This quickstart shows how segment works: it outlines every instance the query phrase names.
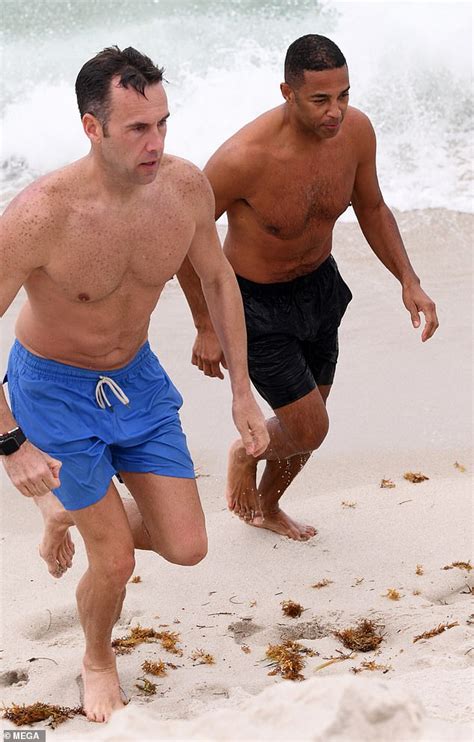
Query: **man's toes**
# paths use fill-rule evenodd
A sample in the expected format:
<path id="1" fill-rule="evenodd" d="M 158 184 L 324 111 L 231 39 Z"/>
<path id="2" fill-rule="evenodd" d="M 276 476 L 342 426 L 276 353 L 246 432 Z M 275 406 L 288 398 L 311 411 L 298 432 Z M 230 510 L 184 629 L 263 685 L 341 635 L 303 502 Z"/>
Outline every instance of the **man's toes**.
<path id="1" fill-rule="evenodd" d="M 69 558 L 65 552 L 64 548 L 62 546 L 58 551 L 57 558 L 58 568 L 64 571 L 66 570 L 68 566 Z"/>

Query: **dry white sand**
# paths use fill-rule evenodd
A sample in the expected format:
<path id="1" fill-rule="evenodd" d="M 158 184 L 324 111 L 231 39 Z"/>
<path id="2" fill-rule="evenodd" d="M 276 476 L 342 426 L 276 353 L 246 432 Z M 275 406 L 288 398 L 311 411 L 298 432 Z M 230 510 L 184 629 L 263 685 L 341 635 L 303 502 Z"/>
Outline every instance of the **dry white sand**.
<path id="1" fill-rule="evenodd" d="M 159 644 L 145 644 L 118 659 L 122 685 L 132 702 L 105 726 L 95 725 L 78 716 L 47 736 L 53 739 L 142 740 L 416 740 L 466 740 L 472 737 L 472 664 L 474 657 L 472 573 L 463 568 L 442 569 L 454 562 L 467 562 L 472 556 L 471 461 L 471 216 L 441 210 L 398 214 L 408 250 L 425 288 L 438 304 L 441 326 L 435 338 L 423 346 L 401 303 L 399 285 L 375 259 L 355 224 L 337 226 L 335 257 L 355 296 L 342 326 L 340 362 L 329 404 L 332 431 L 284 498 L 284 506 L 293 515 L 317 526 L 319 535 L 307 543 L 296 543 L 245 525 L 226 511 L 224 496 L 226 449 L 235 436 L 231 420 L 229 383 L 206 379 L 189 363 L 194 330 L 177 281 L 169 283 L 152 320 L 151 342 L 186 400 L 181 414 L 200 477 L 198 482 L 207 519 L 210 547 L 207 560 L 192 569 L 169 565 L 155 555 L 138 552 L 136 573 L 143 581 L 130 585 L 123 611 L 113 636 L 124 636 L 133 625 L 179 631 L 182 657 L 166 653 Z M 75 609 L 74 587 L 85 566 L 84 550 L 77 534 L 75 565 L 61 581 L 52 580 L 37 553 L 41 520 L 33 504 L 21 496 L 2 478 L 2 659 L 0 701 L 6 705 L 38 701 L 74 707 L 79 703 L 77 681 L 83 640 Z M 317 654 L 305 657 L 304 682 L 298 683 L 270 675 L 265 649 L 290 636 Z M 345 648 L 332 632 L 354 626 L 361 617 L 376 621 L 385 637 L 378 649 L 317 669 Z M 165 678 L 157 678 L 157 695 L 146 697 L 137 688 L 143 660 L 174 662 Z M 6 359 L 21 296 L 8 312 L 1 341 L 2 360 Z M 284 617 L 280 603 L 291 598 L 306 609 L 300 618 Z M 458 624 L 438 635 L 413 643 L 415 636 L 446 623 Z M 198 648 L 214 655 L 215 665 L 200 665 L 190 657 Z M 406 471 L 422 472 L 430 479 L 415 485 L 402 478 Z M 364 661 L 374 661 L 379 669 L 358 671 Z M 381 478 L 392 478 L 395 488 L 380 489 Z M 388 589 L 397 589 L 401 598 L 395 602 L 386 596 Z M 312 584 L 329 579 L 328 586 L 316 590 Z"/>

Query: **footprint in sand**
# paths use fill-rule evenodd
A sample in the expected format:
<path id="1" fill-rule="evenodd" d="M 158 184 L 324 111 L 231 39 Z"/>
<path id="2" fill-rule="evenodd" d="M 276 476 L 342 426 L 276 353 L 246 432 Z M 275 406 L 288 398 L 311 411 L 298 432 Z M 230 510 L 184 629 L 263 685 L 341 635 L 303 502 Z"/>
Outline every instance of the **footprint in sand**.
<path id="1" fill-rule="evenodd" d="M 77 611 L 75 606 L 65 606 L 52 609 L 46 609 L 24 616 L 17 620 L 15 629 L 25 638 L 34 641 L 38 641 L 46 638 L 51 639 L 69 630 L 79 628 L 79 621 L 77 615 Z"/>
<path id="2" fill-rule="evenodd" d="M 256 624 L 251 621 L 238 621 L 233 623 L 228 626 L 228 630 L 232 632 L 234 640 L 237 644 L 242 644 L 246 638 L 255 634 L 263 630 L 263 627 Z"/>
<path id="3" fill-rule="evenodd" d="M 295 641 L 301 639 L 306 639 L 311 640 L 320 639 L 331 635 L 334 631 L 333 627 L 321 624 L 316 618 L 314 620 L 306 622 L 300 622 L 294 625 L 286 626 L 278 626 L 281 641 L 291 640 Z"/>
<path id="4" fill-rule="evenodd" d="M 15 685 L 24 685 L 28 682 L 29 678 L 28 672 L 25 668 L 21 668 L 16 670 L 8 670 L 0 673 L 0 687 L 7 687 Z"/>

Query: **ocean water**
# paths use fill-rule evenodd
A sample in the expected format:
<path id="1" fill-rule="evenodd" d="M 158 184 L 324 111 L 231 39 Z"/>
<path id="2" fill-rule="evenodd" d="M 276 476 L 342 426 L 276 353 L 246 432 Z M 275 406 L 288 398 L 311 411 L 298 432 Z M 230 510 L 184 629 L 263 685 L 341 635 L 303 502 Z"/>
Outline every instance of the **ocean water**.
<path id="1" fill-rule="evenodd" d="M 400 210 L 441 207 L 472 211 L 472 138 L 471 55 L 472 12 L 470 2 L 318 2 L 314 0 L 85 0 L 0 0 L 1 53 L 0 112 L 0 208 L 35 177 L 88 153 L 88 143 L 82 130 L 74 96 L 74 79 L 83 63 L 106 45 L 135 46 L 165 68 L 171 114 L 166 151 L 188 158 L 202 167 L 216 148 L 238 128 L 281 101 L 279 87 L 286 48 L 298 36 L 312 32 L 327 35 L 339 44 L 349 63 L 352 105 L 364 110 L 371 118 L 377 132 L 379 177 L 387 203 Z"/>

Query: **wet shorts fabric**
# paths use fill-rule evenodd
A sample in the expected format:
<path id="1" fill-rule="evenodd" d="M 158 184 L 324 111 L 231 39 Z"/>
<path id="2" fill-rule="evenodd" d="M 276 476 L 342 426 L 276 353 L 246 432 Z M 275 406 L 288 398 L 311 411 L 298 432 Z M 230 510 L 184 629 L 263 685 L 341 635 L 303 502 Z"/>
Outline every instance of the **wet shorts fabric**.
<path id="1" fill-rule="evenodd" d="M 275 409 L 291 403 L 306 395 L 318 385 L 330 385 L 333 381 L 338 355 L 338 327 L 353 295 L 339 273 L 336 262 L 330 255 L 315 271 L 287 282 L 267 284 L 255 283 L 237 275 L 243 300 L 247 327 L 249 375 L 254 385 L 263 398 Z"/>
<path id="2" fill-rule="evenodd" d="M 62 462 L 60 473 L 61 486 L 54 491 L 66 509 L 75 510 L 84 508 L 100 500 L 106 493 L 113 475 L 117 472 L 149 472 L 169 477 L 194 478 L 194 468 L 180 423 L 179 412 L 183 400 L 147 343 L 138 352 L 132 361 L 120 369 L 102 371 L 84 369 L 37 357 L 15 340 L 10 355 L 7 374 L 9 396 L 14 417 L 30 441 L 40 449 Z M 129 399 L 128 405 L 119 400 L 122 394 Z"/>

